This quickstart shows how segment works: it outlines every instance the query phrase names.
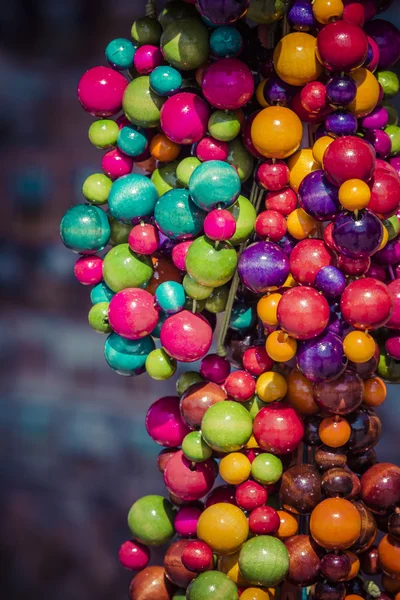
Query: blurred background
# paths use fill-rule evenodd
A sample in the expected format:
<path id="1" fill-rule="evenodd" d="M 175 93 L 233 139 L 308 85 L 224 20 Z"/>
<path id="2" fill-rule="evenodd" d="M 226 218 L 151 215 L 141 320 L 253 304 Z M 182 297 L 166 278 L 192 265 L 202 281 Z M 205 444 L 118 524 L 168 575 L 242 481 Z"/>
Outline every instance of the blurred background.
<path id="1" fill-rule="evenodd" d="M 104 50 L 111 38 L 130 37 L 131 22 L 144 14 L 145 0 L 15 0 L 2 3 L 0 14 L 0 142 L 1 146 L 0 259 L 1 312 L 0 363 L 1 375 L 0 430 L 0 557 L 3 567 L 2 597 L 19 600 L 28 596 L 44 600 L 125 599 L 131 574 L 120 568 L 117 557 L 119 545 L 130 536 L 126 523 L 127 511 L 135 499 L 147 493 L 165 493 L 155 462 L 159 447 L 145 434 L 144 417 L 150 403 L 174 388 L 174 383 L 155 383 L 145 376 L 136 379 L 120 377 L 108 368 L 103 357 L 103 339 L 86 324 L 90 307 L 89 290 L 79 285 L 72 274 L 76 256 L 66 250 L 59 240 L 59 220 L 68 207 L 83 200 L 80 187 L 88 174 L 98 171 L 101 156 L 88 141 L 87 130 L 92 121 L 76 100 L 76 84 L 86 68 L 105 63 Z M 388 399 L 378 413 L 383 422 L 384 436 L 377 449 L 380 460 L 399 461 L 398 434 L 400 427 L 399 388 L 392 388 Z M 400 26 L 399 0 L 395 0 L 390 11 L 382 15 Z"/>

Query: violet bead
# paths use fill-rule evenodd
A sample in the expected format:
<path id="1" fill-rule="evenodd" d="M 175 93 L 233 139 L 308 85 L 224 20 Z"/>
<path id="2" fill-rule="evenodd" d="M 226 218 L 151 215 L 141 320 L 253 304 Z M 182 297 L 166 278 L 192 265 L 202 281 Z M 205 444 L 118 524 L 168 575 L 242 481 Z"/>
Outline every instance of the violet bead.
<path id="1" fill-rule="evenodd" d="M 345 76 L 336 75 L 330 79 L 326 85 L 326 92 L 328 100 L 332 105 L 342 107 L 346 106 L 352 102 L 356 96 L 357 88 L 355 81 L 349 76 L 343 75 Z"/>
<path id="2" fill-rule="evenodd" d="M 299 31 L 307 31 L 315 26 L 316 22 L 313 14 L 312 7 L 312 3 L 308 0 L 295 0 L 290 9 L 287 15 L 287 19 L 290 25 L 295 29 Z"/>
<path id="3" fill-rule="evenodd" d="M 328 131 L 327 131 L 325 126 L 322 122 L 318 127 L 315 133 L 315 141 L 316 141 L 322 137 L 326 136 L 328 135 Z"/>
<path id="4" fill-rule="evenodd" d="M 339 215 L 334 222 L 332 231 L 333 239 L 340 253 L 350 258 L 367 258 L 376 252 L 382 242 L 383 236 L 383 228 L 380 220 L 373 214 L 367 210 L 360 212 L 357 219 L 350 213 L 344 212 Z"/>
<path id="5" fill-rule="evenodd" d="M 315 287 L 320 291 L 328 298 L 334 298 L 342 294 L 346 286 L 346 280 L 344 275 L 336 266 L 325 266 L 318 271 L 314 283 Z"/>
<path id="6" fill-rule="evenodd" d="M 386 69 L 395 64 L 400 57 L 400 32 L 396 26 L 385 20 L 381 19 L 377 19 L 367 23 L 365 26 L 365 33 L 373 38 L 377 44 L 380 50 L 379 69 Z"/>
<path id="7" fill-rule="evenodd" d="M 357 118 L 352 114 L 348 112 L 342 111 L 336 111 L 326 117 L 325 122 L 325 126 L 328 132 L 337 136 L 349 136 L 353 135 L 357 132 L 358 124 Z"/>
<path id="8" fill-rule="evenodd" d="M 268 78 L 264 86 L 263 92 L 265 100 L 270 104 L 275 104 L 286 105 L 294 97 L 295 93 L 295 88 L 282 80 L 278 76 Z"/>
<path id="9" fill-rule="evenodd" d="M 291 253 L 294 248 L 297 244 L 299 240 L 297 240 L 290 235 L 291 234 L 286 233 L 279 241 L 278 244 L 283 251 L 289 257 Z"/>
<path id="10" fill-rule="evenodd" d="M 367 130 L 384 129 L 387 125 L 389 121 L 388 111 L 382 106 L 377 106 L 373 111 L 366 116 L 360 119 L 360 122 L 362 129 Z"/>
<path id="11" fill-rule="evenodd" d="M 316 338 L 299 344 L 297 355 L 297 366 L 304 376 L 311 381 L 318 382 L 329 381 L 339 376 L 344 370 L 347 364 L 347 360 L 343 352 L 343 343 L 341 338 L 333 333 L 329 332 Z"/>
<path id="12" fill-rule="evenodd" d="M 238 270 L 240 278 L 247 288 L 256 293 L 262 293 L 282 286 L 289 274 L 289 262 L 288 258 L 281 248 L 277 244 L 261 241 L 263 242 L 257 242 L 247 247 L 242 253 L 239 259 Z"/>
<path id="13" fill-rule="evenodd" d="M 368 130 L 365 134 L 364 139 L 370 143 L 371 143 L 375 150 L 377 157 L 384 159 L 388 156 L 391 150 L 392 146 L 391 138 L 385 131 L 378 129 L 374 130 Z"/>
<path id="14" fill-rule="evenodd" d="M 299 198 L 301 208 L 308 214 L 319 221 L 331 220 L 340 212 L 340 205 L 338 197 L 338 188 L 328 181 L 322 169 L 319 170 L 313 171 L 306 176 L 301 183 L 299 189 Z"/>
<path id="15" fill-rule="evenodd" d="M 396 238 L 388 242 L 385 247 L 374 255 L 374 260 L 380 265 L 392 265 L 396 264 L 400 262 L 400 239 Z"/>

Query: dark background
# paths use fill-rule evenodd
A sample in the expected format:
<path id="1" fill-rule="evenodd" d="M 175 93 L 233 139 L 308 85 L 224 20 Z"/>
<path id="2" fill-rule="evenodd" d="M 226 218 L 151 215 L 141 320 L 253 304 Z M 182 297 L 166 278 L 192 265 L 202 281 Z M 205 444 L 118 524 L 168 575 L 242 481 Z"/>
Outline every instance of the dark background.
<path id="1" fill-rule="evenodd" d="M 76 101 L 76 86 L 85 69 L 104 63 L 104 47 L 114 37 L 129 37 L 132 21 L 143 14 L 145 1 L 131 0 L 16 0 L 2 1 L 0 13 L 0 284 L 1 288 L 0 343 L 1 394 L 0 405 L 0 559 L 2 566 L 1 597 L 17 600 L 28 597 L 44 600 L 104 600 L 125 598 L 130 575 L 119 566 L 117 555 L 119 546 L 129 535 L 125 517 L 133 500 L 146 493 L 163 493 L 163 482 L 154 462 L 159 449 L 147 436 L 143 418 L 150 403 L 174 388 L 174 383 L 155 383 L 144 375 L 137 379 L 119 377 L 107 367 L 103 357 L 103 338 L 88 327 L 89 291 L 75 281 L 72 268 L 77 257 L 65 249 L 59 240 L 59 220 L 67 208 L 82 201 L 81 186 L 87 175 L 99 170 L 101 154 L 90 145 L 86 132 L 92 120 Z M 399 459 L 398 442 L 400 417 L 398 388 L 392 388 L 389 398 L 379 411 L 384 427 L 384 439 L 378 446 L 381 461 Z M 398 0 L 384 17 L 400 24 Z"/>

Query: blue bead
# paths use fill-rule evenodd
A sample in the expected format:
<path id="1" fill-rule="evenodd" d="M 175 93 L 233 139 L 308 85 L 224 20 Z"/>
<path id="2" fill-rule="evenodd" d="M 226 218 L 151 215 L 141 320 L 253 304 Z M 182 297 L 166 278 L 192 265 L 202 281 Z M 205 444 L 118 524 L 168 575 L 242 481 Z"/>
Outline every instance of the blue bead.
<path id="1" fill-rule="evenodd" d="M 144 153 L 148 145 L 148 141 L 143 129 L 136 127 L 133 125 L 127 125 L 122 128 L 118 134 L 117 143 L 119 149 L 125 154 L 132 157 L 137 157 Z"/>
<path id="2" fill-rule="evenodd" d="M 150 86 L 155 93 L 161 96 L 168 96 L 173 94 L 181 88 L 182 84 L 182 77 L 178 70 L 169 66 L 159 66 L 154 69 L 150 75 Z"/>
<path id="3" fill-rule="evenodd" d="M 199 207 L 208 212 L 219 207 L 226 208 L 234 204 L 240 193 L 241 188 L 241 184 L 239 176 L 236 170 L 229 164 L 222 161 L 215 160 L 204 162 L 196 168 L 191 177 L 189 183 L 189 192 L 194 203 Z"/>
<path id="4" fill-rule="evenodd" d="M 158 198 L 157 189 L 151 180 L 144 176 L 139 174 L 130 174 L 121 177 L 114 182 L 109 193 L 108 202 L 110 212 L 113 217 L 120 221 L 128 223 L 132 223 L 144 217 L 152 215 Z"/>
<path id="5" fill-rule="evenodd" d="M 155 349 L 155 344 L 151 336 L 147 336 L 139 340 L 130 340 L 123 338 L 115 333 L 111 333 L 108 337 L 105 343 L 105 358 L 110 367 L 120 374 L 125 376 L 138 375 L 144 372 L 146 359 L 150 352 Z"/>
<path id="6" fill-rule="evenodd" d="M 132 67 L 136 48 L 130 40 L 123 38 L 116 38 L 107 45 L 105 53 L 108 63 L 114 68 L 118 70 L 124 70 Z"/>
<path id="7" fill-rule="evenodd" d="M 210 46 L 212 54 L 215 56 L 228 58 L 237 56 L 241 52 L 243 45 L 242 36 L 236 28 L 231 26 L 221 26 L 213 31 L 210 38 Z"/>
<path id="8" fill-rule="evenodd" d="M 358 127 L 358 122 L 356 117 L 351 113 L 344 111 L 337 111 L 327 116 L 325 120 L 325 126 L 328 132 L 337 136 L 351 136 L 356 134 Z"/>
<path id="9" fill-rule="evenodd" d="M 160 230 L 171 239 L 178 240 L 190 239 L 198 235 L 202 230 L 205 217 L 205 213 L 193 203 L 187 189 L 177 188 L 167 192 L 160 197 L 155 207 L 154 214 L 156 223 Z"/>
<path id="10" fill-rule="evenodd" d="M 98 207 L 86 204 L 79 204 L 69 209 L 62 218 L 60 225 L 60 236 L 65 246 L 74 252 L 87 255 L 94 254 L 102 249 L 107 245 L 110 235 L 110 225 L 106 213 Z"/>
<path id="11" fill-rule="evenodd" d="M 239 303 L 234 306 L 232 311 L 231 316 L 229 327 L 235 330 L 245 330 L 251 328 L 255 324 L 256 318 L 254 308 L 244 303 Z"/>
<path id="12" fill-rule="evenodd" d="M 92 304 L 96 304 L 102 302 L 109 302 L 115 294 L 103 281 L 92 288 L 90 293 L 90 297 Z"/>
<path id="13" fill-rule="evenodd" d="M 173 281 L 167 281 L 158 286 L 155 293 L 155 298 L 157 303 L 161 310 L 168 314 L 173 314 L 179 312 L 184 307 L 186 300 L 186 296 L 184 288 L 181 284 Z"/>

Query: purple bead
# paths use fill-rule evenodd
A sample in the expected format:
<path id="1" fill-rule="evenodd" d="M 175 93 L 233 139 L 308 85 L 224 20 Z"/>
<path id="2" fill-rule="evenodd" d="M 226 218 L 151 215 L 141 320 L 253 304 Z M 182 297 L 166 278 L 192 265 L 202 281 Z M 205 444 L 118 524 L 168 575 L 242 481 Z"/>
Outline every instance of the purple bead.
<path id="1" fill-rule="evenodd" d="M 376 129 L 374 130 L 368 130 L 365 134 L 364 139 L 370 143 L 371 143 L 375 150 L 377 157 L 384 159 L 388 156 L 391 150 L 392 145 L 390 136 L 384 131 L 380 129 Z"/>
<path id="2" fill-rule="evenodd" d="M 340 205 L 338 197 L 338 188 L 329 182 L 325 175 L 323 170 L 317 170 L 308 174 L 301 183 L 299 189 L 299 199 L 301 208 L 308 214 L 319 221 L 330 220 L 340 212 Z"/>
<path id="3" fill-rule="evenodd" d="M 326 86 L 326 91 L 327 97 L 330 103 L 335 106 L 346 106 L 352 102 L 356 96 L 357 88 L 355 81 L 349 76 L 343 75 L 345 76 L 336 75 L 329 80 Z"/>
<path id="4" fill-rule="evenodd" d="M 399 177 L 400 177 L 400 156 L 398 156 L 391 158 L 389 162 L 391 163 L 390 164 L 396 171 Z"/>
<path id="5" fill-rule="evenodd" d="M 345 369 L 347 364 L 347 360 L 343 352 L 343 343 L 341 338 L 332 332 L 328 332 L 317 337 L 317 338 L 300 343 L 297 355 L 297 366 L 304 376 L 313 382 L 320 382 L 332 380 L 339 376 Z"/>
<path id="6" fill-rule="evenodd" d="M 233 23 L 240 19 L 250 4 L 250 0 L 225 0 L 216 2 L 215 0 L 197 0 L 196 5 L 201 15 L 216 25 L 224 25 Z"/>
<path id="7" fill-rule="evenodd" d="M 389 119 L 387 110 L 381 106 L 377 106 L 373 111 L 366 116 L 360 119 L 361 126 L 364 130 L 368 130 L 383 129 L 387 126 Z"/>
<path id="8" fill-rule="evenodd" d="M 297 245 L 298 241 L 289 234 L 287 233 L 279 240 L 278 244 L 286 255 L 289 256 L 296 245 Z"/>
<path id="9" fill-rule="evenodd" d="M 264 86 L 263 92 L 265 100 L 270 104 L 274 104 L 278 103 L 281 105 L 285 105 L 294 97 L 295 93 L 295 88 L 282 80 L 278 76 L 268 78 Z"/>
<path id="10" fill-rule="evenodd" d="M 328 131 L 327 131 L 325 126 L 324 123 L 321 123 L 317 128 L 315 134 L 315 141 L 317 141 L 319 139 L 324 136 L 328 136 Z"/>
<path id="11" fill-rule="evenodd" d="M 281 287 L 286 280 L 289 274 L 289 260 L 287 256 L 279 246 L 271 242 L 260 241 L 248 246 L 242 253 L 239 259 L 238 270 L 240 278 L 247 288 L 256 293 L 263 293 L 272 289 Z"/>
<path id="12" fill-rule="evenodd" d="M 325 266 L 318 271 L 314 283 L 315 287 L 328 298 L 334 298 L 342 294 L 346 286 L 346 280 L 344 275 L 336 266 Z"/>
<path id="13" fill-rule="evenodd" d="M 370 268 L 368 270 L 365 275 L 367 277 L 374 278 L 379 280 L 385 283 L 386 282 L 387 276 L 386 269 L 382 266 L 374 264 L 371 264 Z"/>
<path id="14" fill-rule="evenodd" d="M 350 213 L 344 212 L 339 215 L 334 222 L 332 232 L 333 239 L 340 253 L 350 258 L 365 258 L 369 257 L 377 251 L 383 239 L 383 230 L 381 222 L 374 214 L 367 210 L 360 212 L 357 219 Z"/>
<path id="15" fill-rule="evenodd" d="M 313 13 L 312 8 L 312 3 L 306 0 L 295 0 L 287 15 L 287 19 L 290 25 L 294 28 L 300 31 L 306 31 L 314 27 L 316 23 Z"/>
<path id="16" fill-rule="evenodd" d="M 173 249 L 176 244 L 176 242 L 167 237 L 164 233 L 159 230 L 158 229 L 159 242 L 159 246 L 158 251 L 168 257 L 172 254 Z"/>
<path id="17" fill-rule="evenodd" d="M 327 116 L 325 120 L 325 126 L 329 134 L 333 134 L 336 136 L 342 136 L 353 135 L 357 132 L 358 124 L 357 118 L 352 114 L 348 112 L 342 111 L 337 111 Z"/>
<path id="18" fill-rule="evenodd" d="M 380 52 L 379 69 L 386 69 L 394 65 L 400 57 L 400 32 L 394 24 L 382 19 L 377 19 L 367 23 L 365 26 L 365 33 L 373 38 L 376 42 L 379 48 Z"/>
<path id="19" fill-rule="evenodd" d="M 388 354 L 388 355 L 396 360 L 400 360 L 400 336 L 398 335 L 393 335 L 386 340 L 385 347 Z"/>
<path id="20" fill-rule="evenodd" d="M 400 239 L 396 238 L 388 242 L 385 247 L 374 255 L 374 259 L 378 264 L 383 265 L 392 265 L 396 264 L 400 262 Z"/>
<path id="21" fill-rule="evenodd" d="M 348 324 L 346 323 L 339 313 L 333 311 L 330 316 L 327 328 L 327 332 L 328 331 L 342 338 L 344 337 L 347 332 L 349 328 Z"/>

